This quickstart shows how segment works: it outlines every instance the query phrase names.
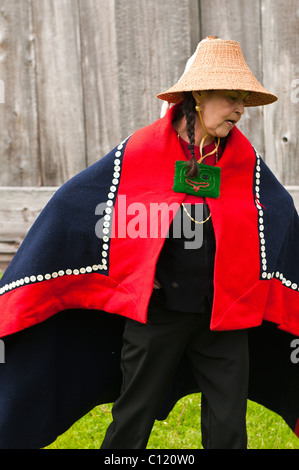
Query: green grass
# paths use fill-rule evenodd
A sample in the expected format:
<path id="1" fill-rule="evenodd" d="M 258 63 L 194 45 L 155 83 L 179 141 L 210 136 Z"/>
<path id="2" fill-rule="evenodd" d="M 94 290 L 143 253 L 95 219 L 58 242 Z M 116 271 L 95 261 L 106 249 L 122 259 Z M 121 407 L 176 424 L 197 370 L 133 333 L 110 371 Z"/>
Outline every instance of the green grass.
<path id="1" fill-rule="evenodd" d="M 200 411 L 201 403 L 199 394 L 188 396 L 180 400 L 165 421 L 156 421 L 148 443 L 148 449 L 202 449 L 201 443 L 200 420 Z M 254 402 L 248 401 L 247 425 L 248 429 L 248 449 L 299 449 L 299 440 L 280 417 Z M 107 428 L 111 420 L 111 404 L 97 407 L 72 426 L 66 433 L 61 436 L 51 445 L 46 449 L 99 449 Z"/>

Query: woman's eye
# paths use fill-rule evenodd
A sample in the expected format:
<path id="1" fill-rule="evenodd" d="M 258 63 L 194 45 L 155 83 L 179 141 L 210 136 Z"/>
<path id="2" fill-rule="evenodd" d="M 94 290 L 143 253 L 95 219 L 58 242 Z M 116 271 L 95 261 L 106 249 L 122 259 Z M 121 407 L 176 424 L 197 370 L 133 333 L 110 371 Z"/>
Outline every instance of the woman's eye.
<path id="1" fill-rule="evenodd" d="M 249 94 L 245 95 L 228 95 L 229 100 L 233 103 L 234 103 L 239 100 L 243 102 L 243 103 L 247 103 L 246 102 L 249 96 Z"/>

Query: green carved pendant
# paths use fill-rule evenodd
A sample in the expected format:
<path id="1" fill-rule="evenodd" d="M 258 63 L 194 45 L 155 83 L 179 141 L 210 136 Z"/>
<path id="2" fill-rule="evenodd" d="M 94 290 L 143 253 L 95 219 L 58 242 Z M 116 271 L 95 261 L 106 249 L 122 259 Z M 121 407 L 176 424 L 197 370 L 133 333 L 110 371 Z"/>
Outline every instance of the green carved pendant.
<path id="1" fill-rule="evenodd" d="M 198 164 L 199 168 L 199 175 L 195 178 L 189 178 L 186 176 L 187 170 L 187 162 L 181 161 L 175 161 L 175 173 L 173 190 L 176 192 L 181 192 L 201 197 L 219 198 L 220 194 L 220 184 L 221 168 L 219 167 L 210 166 L 203 164 Z"/>

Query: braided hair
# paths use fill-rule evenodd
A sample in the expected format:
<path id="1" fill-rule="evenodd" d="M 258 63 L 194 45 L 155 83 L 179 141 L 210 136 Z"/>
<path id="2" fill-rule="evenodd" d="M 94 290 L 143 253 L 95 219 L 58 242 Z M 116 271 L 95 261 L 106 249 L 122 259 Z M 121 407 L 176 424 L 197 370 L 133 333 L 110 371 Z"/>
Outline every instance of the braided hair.
<path id="1" fill-rule="evenodd" d="M 187 133 L 189 141 L 189 145 L 188 148 L 191 154 L 191 158 L 187 164 L 187 177 L 197 177 L 199 172 L 197 161 L 195 155 L 194 147 L 195 143 L 195 117 L 196 109 L 195 111 L 196 102 L 193 96 L 192 92 L 184 92 L 184 98 L 182 104 L 182 111 L 185 116 L 186 120 L 187 128 Z"/>

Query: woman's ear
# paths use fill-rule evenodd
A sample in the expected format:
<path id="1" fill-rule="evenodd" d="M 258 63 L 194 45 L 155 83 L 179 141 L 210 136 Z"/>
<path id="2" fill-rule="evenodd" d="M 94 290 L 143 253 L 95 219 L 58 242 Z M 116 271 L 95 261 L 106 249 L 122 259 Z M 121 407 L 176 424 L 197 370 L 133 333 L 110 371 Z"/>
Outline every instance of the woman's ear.
<path id="1" fill-rule="evenodd" d="M 192 94 L 195 100 L 197 105 L 200 105 L 201 93 L 197 91 L 193 91 Z"/>

